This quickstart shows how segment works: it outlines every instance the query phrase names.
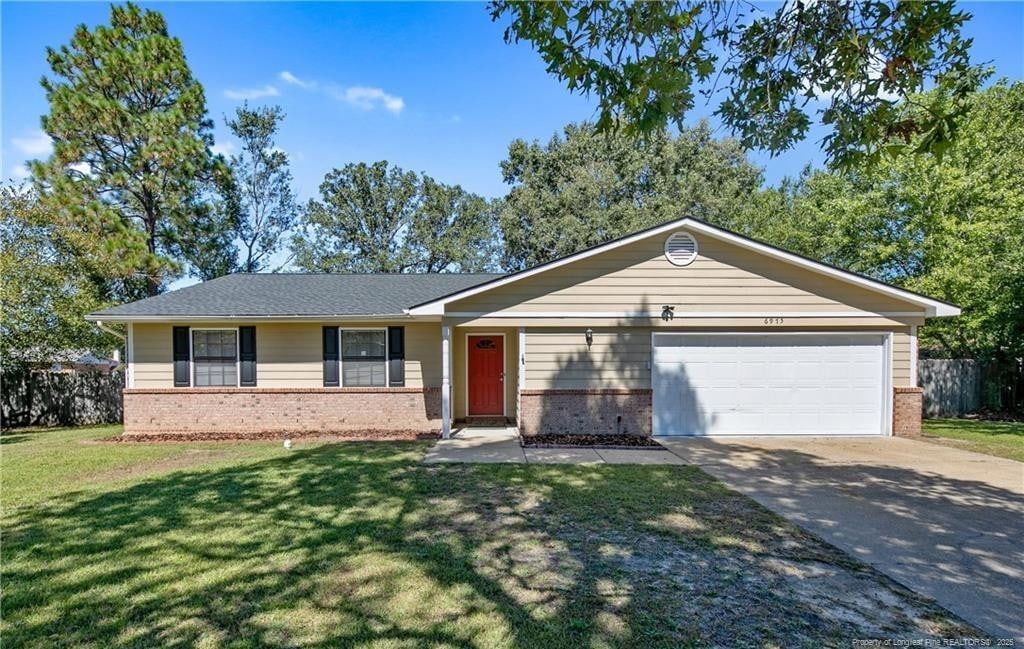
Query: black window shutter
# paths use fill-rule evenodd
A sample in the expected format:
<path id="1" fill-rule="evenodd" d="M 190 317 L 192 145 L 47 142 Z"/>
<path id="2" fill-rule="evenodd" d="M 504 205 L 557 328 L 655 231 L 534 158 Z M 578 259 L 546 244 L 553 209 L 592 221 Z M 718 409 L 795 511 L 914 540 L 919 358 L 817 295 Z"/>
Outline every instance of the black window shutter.
<path id="1" fill-rule="evenodd" d="M 256 328 L 252 326 L 239 327 L 239 355 L 240 377 L 240 386 L 247 387 L 253 387 L 257 385 L 256 372 Z"/>
<path id="2" fill-rule="evenodd" d="M 404 350 L 404 327 L 388 327 L 388 334 L 389 385 L 395 387 L 401 387 L 405 385 L 404 366 L 405 353 Z"/>
<path id="3" fill-rule="evenodd" d="M 190 364 L 189 331 L 189 327 L 173 327 L 173 379 L 175 387 L 186 387 L 190 386 Z"/>
<path id="4" fill-rule="evenodd" d="M 329 387 L 340 386 L 339 375 L 339 334 L 338 327 L 330 327 L 324 326 L 323 329 L 323 385 Z"/>

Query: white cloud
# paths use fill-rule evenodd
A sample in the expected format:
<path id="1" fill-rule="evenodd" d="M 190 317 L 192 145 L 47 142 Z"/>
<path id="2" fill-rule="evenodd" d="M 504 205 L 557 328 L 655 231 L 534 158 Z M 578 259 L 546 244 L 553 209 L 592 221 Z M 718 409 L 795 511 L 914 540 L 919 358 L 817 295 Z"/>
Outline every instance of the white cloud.
<path id="1" fill-rule="evenodd" d="M 805 93 L 810 89 L 814 100 L 818 102 L 831 102 L 844 91 L 842 89 L 827 91 L 816 85 L 812 87 L 804 80 L 803 89 Z M 869 79 L 874 80 L 882 80 L 885 72 L 885 62 L 878 53 L 872 53 L 872 57 L 868 62 L 866 71 Z M 876 93 L 877 98 L 887 101 L 897 101 L 901 98 L 900 94 L 886 89 L 883 82 Z M 857 82 L 852 84 L 852 93 L 865 93 L 866 87 L 864 83 Z"/>
<path id="2" fill-rule="evenodd" d="M 297 77 L 289 71 L 285 70 L 285 71 L 280 72 L 278 76 L 280 80 L 291 85 L 294 85 L 307 90 L 317 88 L 317 82 L 312 80 L 304 80 Z"/>
<path id="3" fill-rule="evenodd" d="M 85 162 L 79 162 L 68 165 L 68 169 L 78 172 L 86 176 L 92 176 L 92 170 L 91 165 Z"/>
<path id="4" fill-rule="evenodd" d="M 11 171 L 11 175 L 14 179 L 19 181 L 28 179 L 31 175 L 31 172 L 27 166 L 23 164 L 14 167 Z"/>
<path id="5" fill-rule="evenodd" d="M 380 88 L 359 86 L 353 86 L 345 89 L 342 99 L 348 104 L 364 110 L 372 110 L 380 106 L 396 115 L 401 113 L 405 106 L 404 100 L 400 97 L 389 94 Z"/>
<path id="6" fill-rule="evenodd" d="M 369 111 L 381 108 L 397 116 L 405 109 L 405 103 L 402 97 L 388 93 L 379 87 L 361 86 L 345 86 L 297 76 L 289 70 L 282 70 L 276 77 L 283 83 L 309 91 L 322 93 L 336 100 L 363 110 Z M 242 100 L 249 100 L 272 96 L 277 96 L 281 93 L 277 87 L 268 84 L 262 88 L 244 89 L 227 89 L 224 93 L 229 99 Z M 460 121 L 460 117 L 456 116 L 453 120 Z"/>
<path id="7" fill-rule="evenodd" d="M 226 142 L 214 144 L 211 148 L 212 153 L 227 156 L 231 155 L 235 150 L 235 146 L 231 141 Z"/>
<path id="8" fill-rule="evenodd" d="M 53 147 L 51 138 L 44 131 L 38 130 L 26 137 L 18 138 L 12 138 L 11 142 L 23 155 L 36 157 L 49 155 Z"/>
<path id="9" fill-rule="evenodd" d="M 233 100 L 252 100 L 261 98 L 278 96 L 280 92 L 275 86 L 268 84 L 261 88 L 239 89 L 228 89 L 224 91 L 224 96 Z"/>

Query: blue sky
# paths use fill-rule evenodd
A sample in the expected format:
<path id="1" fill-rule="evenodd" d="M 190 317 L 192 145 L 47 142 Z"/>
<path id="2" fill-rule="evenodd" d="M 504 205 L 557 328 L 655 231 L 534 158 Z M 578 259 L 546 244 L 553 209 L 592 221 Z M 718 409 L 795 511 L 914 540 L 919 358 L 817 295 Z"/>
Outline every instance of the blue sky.
<path id="1" fill-rule="evenodd" d="M 568 122 L 593 118 L 594 102 L 571 93 L 545 72 L 542 62 L 526 45 L 508 46 L 502 40 L 503 25 L 492 23 L 484 4 L 208 3 L 142 3 L 165 14 L 171 33 L 182 39 L 190 66 L 206 90 L 209 111 L 217 124 L 216 137 L 220 150 L 229 150 L 233 143 L 226 137 L 223 119 L 248 95 L 251 104 L 279 104 L 288 112 L 278 143 L 290 155 L 299 197 L 311 198 L 326 171 L 349 162 L 385 160 L 493 198 L 506 192 L 498 167 L 514 137 L 544 140 Z M 107 21 L 108 7 L 103 3 L 3 3 L 0 7 L 2 26 L 2 177 L 17 177 L 25 159 L 47 154 L 47 143 L 39 130 L 39 116 L 48 109 L 38 81 L 47 71 L 44 48 L 67 43 L 76 24 L 95 25 Z M 975 60 L 994 62 L 997 77 L 1024 78 L 1024 3 L 969 3 L 964 6 L 975 15 L 966 32 L 975 39 Z M 775 159 L 753 151 L 752 157 L 766 168 L 766 180 L 772 184 L 822 159 L 817 142 L 809 141 Z M 698 105 L 690 120 L 712 113 L 714 106 Z"/>

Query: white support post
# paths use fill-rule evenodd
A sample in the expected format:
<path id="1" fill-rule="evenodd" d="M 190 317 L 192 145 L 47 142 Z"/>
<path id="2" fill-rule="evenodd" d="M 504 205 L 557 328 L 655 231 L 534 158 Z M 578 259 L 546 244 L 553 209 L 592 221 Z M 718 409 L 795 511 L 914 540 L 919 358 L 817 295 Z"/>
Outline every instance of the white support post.
<path id="1" fill-rule="evenodd" d="M 912 325 L 910 335 L 910 381 L 911 387 L 918 387 L 918 344 L 917 325 Z"/>
<path id="2" fill-rule="evenodd" d="M 133 323 L 129 322 L 127 325 L 126 348 L 126 362 L 127 366 L 125 376 L 125 384 L 126 388 L 133 388 L 135 383 L 135 377 L 134 366 L 135 362 L 134 343 L 134 336 Z"/>
<path id="3" fill-rule="evenodd" d="M 516 395 L 517 403 L 516 419 L 517 423 L 517 427 L 521 430 L 519 422 L 521 421 L 521 395 L 525 385 L 525 365 L 526 343 L 526 329 L 521 326 L 518 330 L 518 341 L 517 350 L 518 354 L 517 375 L 517 391 Z"/>
<path id="4" fill-rule="evenodd" d="M 450 325 L 442 325 L 442 389 L 442 435 L 443 439 L 449 439 L 451 432 L 451 329 Z"/>

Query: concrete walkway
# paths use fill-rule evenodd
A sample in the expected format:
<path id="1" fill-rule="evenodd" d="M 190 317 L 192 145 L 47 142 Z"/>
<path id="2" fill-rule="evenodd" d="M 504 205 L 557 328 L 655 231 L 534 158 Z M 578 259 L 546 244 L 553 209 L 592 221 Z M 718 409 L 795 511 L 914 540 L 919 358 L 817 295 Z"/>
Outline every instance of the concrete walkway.
<path id="1" fill-rule="evenodd" d="M 1024 639 L 1024 463 L 908 439 L 768 438 L 658 438 L 688 464 L 694 464 L 739 491 L 949 609 L 995 637 Z"/>
<path id="2" fill-rule="evenodd" d="M 592 464 L 685 464 L 684 460 L 667 450 L 646 449 L 538 448 L 521 448 L 518 435 L 514 428 L 490 428 L 474 427 L 457 430 L 449 440 L 440 440 L 425 454 L 424 463 L 517 463 L 594 465 Z"/>

